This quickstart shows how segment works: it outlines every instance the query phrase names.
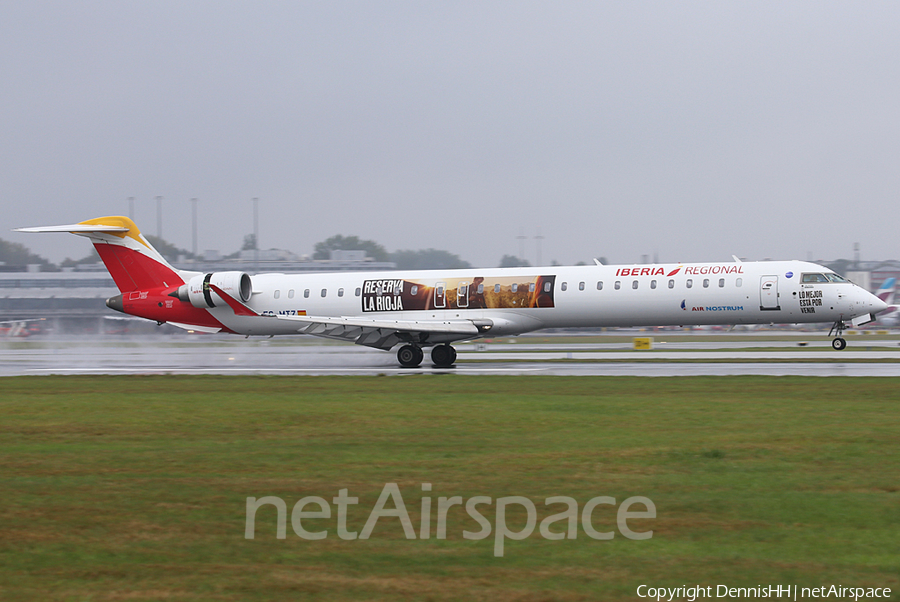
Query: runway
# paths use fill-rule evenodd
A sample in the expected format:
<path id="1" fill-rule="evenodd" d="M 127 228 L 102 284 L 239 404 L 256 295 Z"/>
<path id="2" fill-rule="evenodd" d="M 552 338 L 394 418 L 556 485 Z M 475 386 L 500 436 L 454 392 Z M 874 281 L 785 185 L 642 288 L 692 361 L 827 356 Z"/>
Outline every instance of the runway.
<path id="1" fill-rule="evenodd" d="M 398 375 L 518 375 L 537 374 L 567 376 L 602 375 L 663 376 L 714 375 L 896 376 L 900 376 L 900 348 L 895 341 L 853 341 L 846 351 L 833 351 L 827 341 L 816 341 L 799 348 L 797 341 L 760 341 L 750 337 L 741 341 L 686 341 L 658 344 L 653 351 L 633 351 L 626 342 L 561 343 L 531 344 L 525 336 L 512 343 L 458 345 L 458 363 L 450 369 L 435 369 L 427 360 L 417 369 L 399 368 L 394 354 L 347 344 L 320 343 L 315 339 L 241 339 L 234 337 L 156 337 L 123 339 L 111 335 L 83 340 L 75 338 L 40 338 L 0 341 L 0 376 L 31 375 L 122 374 Z"/>

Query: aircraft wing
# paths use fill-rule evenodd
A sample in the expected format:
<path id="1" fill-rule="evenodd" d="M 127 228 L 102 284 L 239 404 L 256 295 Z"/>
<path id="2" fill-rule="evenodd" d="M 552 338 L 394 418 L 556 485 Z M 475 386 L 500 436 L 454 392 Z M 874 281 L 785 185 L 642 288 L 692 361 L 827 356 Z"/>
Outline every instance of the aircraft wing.
<path id="1" fill-rule="evenodd" d="M 350 317 L 282 316 L 278 314 L 277 319 L 292 321 L 298 323 L 298 333 L 355 342 L 356 344 L 388 350 L 401 341 L 414 340 L 416 335 L 447 335 L 458 340 L 478 336 L 481 331 L 480 327 L 471 321 L 466 320 L 450 321 L 424 321 L 371 319 Z"/>
<path id="2" fill-rule="evenodd" d="M 434 335 L 442 340 L 461 340 L 475 337 L 491 328 L 493 322 L 487 321 L 477 324 L 470 320 L 404 320 L 374 319 L 355 317 L 326 317 L 287 315 L 274 315 L 277 319 L 295 322 L 299 333 L 353 342 L 357 344 L 388 350 L 401 341 L 414 341 L 423 342 Z M 218 295 L 223 298 L 237 316 L 270 317 L 259 314 L 227 293 L 213 283 L 209 287 Z"/>
<path id="3" fill-rule="evenodd" d="M 0 321 L 0 324 L 17 324 L 38 321 L 43 321 L 47 318 L 31 318 L 33 319 L 10 320 L 4 321 Z"/>

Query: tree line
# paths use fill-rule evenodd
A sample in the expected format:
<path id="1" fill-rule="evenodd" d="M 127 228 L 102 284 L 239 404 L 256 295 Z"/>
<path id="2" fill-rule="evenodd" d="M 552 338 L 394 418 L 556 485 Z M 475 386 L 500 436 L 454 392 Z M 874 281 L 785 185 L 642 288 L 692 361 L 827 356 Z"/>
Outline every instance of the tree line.
<path id="1" fill-rule="evenodd" d="M 452 252 L 432 248 L 416 250 L 406 249 L 389 252 L 379 243 L 354 236 L 336 235 L 315 244 L 312 258 L 318 260 L 329 259 L 331 250 L 362 250 L 376 262 L 394 262 L 398 269 L 411 270 L 440 269 L 457 269 L 472 268 L 471 264 Z M 45 258 L 31 252 L 25 245 L 0 239 L 0 264 L 12 268 L 23 268 L 28 265 L 39 264 L 42 271 L 57 271 L 62 268 L 73 267 L 82 264 L 92 264 L 101 260 L 93 246 L 84 257 L 77 259 L 68 258 L 56 265 Z M 192 253 L 169 242 L 151 235 L 145 235 L 146 239 L 170 262 L 177 262 L 179 258 L 196 259 Z M 499 267 L 526 266 L 531 265 L 526 260 L 509 255 L 504 255 Z M 241 250 L 253 250 L 257 248 L 255 237 L 250 234 L 244 237 Z M 231 259 L 238 257 L 239 250 L 224 258 Z"/>

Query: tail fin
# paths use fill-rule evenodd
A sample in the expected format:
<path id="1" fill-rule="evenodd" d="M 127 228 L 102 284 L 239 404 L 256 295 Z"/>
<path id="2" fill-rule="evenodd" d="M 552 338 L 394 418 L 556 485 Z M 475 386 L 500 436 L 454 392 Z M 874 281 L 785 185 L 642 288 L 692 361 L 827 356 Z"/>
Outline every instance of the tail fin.
<path id="1" fill-rule="evenodd" d="M 186 280 L 183 274 L 168 263 L 144 237 L 131 219 L 121 216 L 111 216 L 88 220 L 77 224 L 16 229 L 23 232 L 68 232 L 86 237 L 90 239 L 120 291 L 125 292 L 177 286 L 184 284 Z"/>
<path id="2" fill-rule="evenodd" d="M 896 279 L 893 277 L 886 279 L 876 293 L 876 296 L 890 306 L 894 304 L 895 288 Z"/>

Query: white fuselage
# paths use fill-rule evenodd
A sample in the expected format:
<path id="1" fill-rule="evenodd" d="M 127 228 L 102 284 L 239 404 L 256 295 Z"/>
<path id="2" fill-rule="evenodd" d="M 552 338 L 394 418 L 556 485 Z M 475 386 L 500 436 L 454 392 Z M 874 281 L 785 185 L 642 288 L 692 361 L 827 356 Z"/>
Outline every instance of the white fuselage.
<path id="1" fill-rule="evenodd" d="M 313 274 L 261 274 L 252 276 L 252 296 L 246 305 L 263 316 L 310 316 L 433 321 L 487 321 L 491 336 L 517 334 L 545 328 L 718 325 L 776 323 L 845 322 L 883 310 L 885 304 L 869 292 L 838 277 L 817 283 L 809 275 L 835 275 L 824 266 L 802 261 L 773 261 L 606 266 L 546 267 Z M 253 335 L 289 334 L 298 332 L 297 324 L 288 320 L 236 315 L 228 306 L 209 309 L 214 317 L 235 333 Z M 429 342 L 445 342 L 477 337 L 461 335 L 431 338 Z"/>

